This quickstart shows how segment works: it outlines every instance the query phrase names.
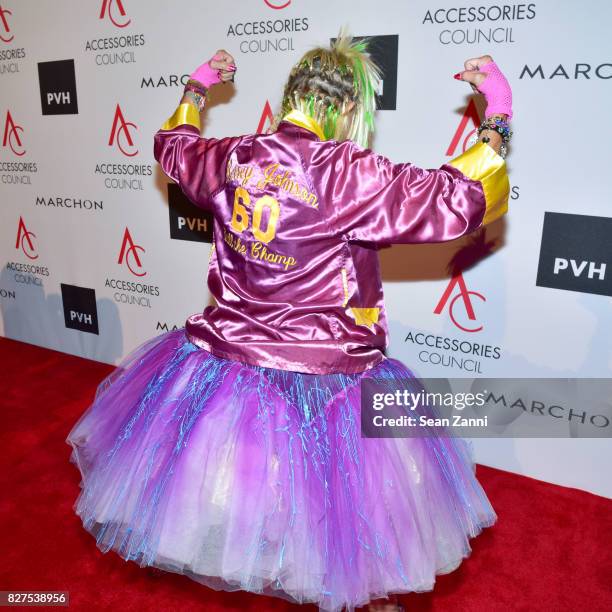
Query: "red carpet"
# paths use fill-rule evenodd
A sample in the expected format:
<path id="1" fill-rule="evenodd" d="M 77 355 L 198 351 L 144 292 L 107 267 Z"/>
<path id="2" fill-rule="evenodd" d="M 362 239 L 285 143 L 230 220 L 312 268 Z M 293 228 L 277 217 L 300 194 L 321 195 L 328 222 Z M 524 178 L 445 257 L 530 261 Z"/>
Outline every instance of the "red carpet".
<path id="1" fill-rule="evenodd" d="M 97 383 L 112 370 L 111 366 L 0 338 L 0 356 L 3 403 L 0 439 L 2 458 L 0 512 L 0 590 L 69 590 L 71 610 L 155 611 L 316 610 L 311 606 L 293 606 L 281 600 L 252 595 L 211 591 L 185 577 L 141 568 L 110 553 L 102 555 L 71 509 L 79 491 L 79 474 L 69 460 L 70 449 L 64 441 L 69 430 L 92 399 Z M 456 572 L 439 578 L 434 593 L 408 595 L 401 600 L 409 611 L 540 611 L 612 610 L 612 500 L 481 466 L 477 473 L 500 518 L 497 524 L 472 541 L 473 553 Z"/>

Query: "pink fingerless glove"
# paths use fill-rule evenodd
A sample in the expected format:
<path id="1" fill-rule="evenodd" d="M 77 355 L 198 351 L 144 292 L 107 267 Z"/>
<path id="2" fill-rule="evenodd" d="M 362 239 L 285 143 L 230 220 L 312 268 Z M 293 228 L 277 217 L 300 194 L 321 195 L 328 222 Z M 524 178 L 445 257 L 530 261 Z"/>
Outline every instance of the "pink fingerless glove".
<path id="1" fill-rule="evenodd" d="M 509 84 L 506 78 L 495 63 L 492 61 L 479 67 L 479 72 L 488 74 L 485 79 L 478 87 L 478 90 L 484 95 L 487 102 L 487 107 L 485 113 L 485 117 L 487 118 L 494 114 L 504 114 L 508 115 L 508 120 L 512 119 L 512 92 Z"/>
<path id="2" fill-rule="evenodd" d="M 190 79 L 196 80 L 201 83 L 207 88 L 209 88 L 213 85 L 221 82 L 218 70 L 211 68 L 209 61 L 222 59 L 216 55 L 212 59 L 200 66 L 190 75 Z"/>

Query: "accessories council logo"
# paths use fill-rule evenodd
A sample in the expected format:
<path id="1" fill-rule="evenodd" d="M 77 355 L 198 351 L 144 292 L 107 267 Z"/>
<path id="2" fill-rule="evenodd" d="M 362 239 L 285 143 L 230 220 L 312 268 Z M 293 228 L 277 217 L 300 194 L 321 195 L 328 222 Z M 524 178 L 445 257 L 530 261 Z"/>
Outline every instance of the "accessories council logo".
<path id="1" fill-rule="evenodd" d="M 135 244 L 128 228 L 126 226 L 117 263 L 120 265 L 125 264 L 129 271 L 135 276 L 141 277 L 146 275 L 140 258 L 139 251 L 143 253 L 146 251 L 142 246 Z"/>
<path id="2" fill-rule="evenodd" d="M 33 240 L 36 236 L 34 233 L 28 230 L 22 217 L 20 215 L 15 246 L 16 249 L 21 249 L 24 254 L 30 259 L 33 260 L 37 259 L 39 255 L 36 251 L 36 247 Z"/>
<path id="3" fill-rule="evenodd" d="M 292 0 L 288 0 L 283 2 L 282 0 L 274 2 L 270 0 L 264 0 L 265 4 L 269 7 L 276 10 L 281 10 L 288 7 L 291 3 Z"/>
<path id="4" fill-rule="evenodd" d="M 130 132 L 130 128 L 137 130 L 136 124 L 126 121 L 119 104 L 117 104 L 109 139 L 108 146 L 116 145 L 122 154 L 128 157 L 132 157 L 138 154 L 138 149 L 135 149 L 135 144 Z"/>
<path id="5" fill-rule="evenodd" d="M 26 152 L 23 146 L 20 136 L 20 132 L 23 133 L 23 127 L 22 127 L 15 123 L 9 110 L 7 110 L 4 133 L 3 135 L 2 146 L 10 148 L 13 154 L 19 157 L 23 156 Z"/>
<path id="6" fill-rule="evenodd" d="M 122 0 L 102 0 L 101 10 L 99 15 L 99 19 L 103 20 L 106 18 L 115 26 L 119 28 L 127 27 L 131 23 L 131 19 L 128 16 L 123 4 Z"/>
<path id="7" fill-rule="evenodd" d="M 0 33 L 0 40 L 7 44 L 13 41 L 14 37 L 11 31 L 10 25 L 7 16 L 12 16 L 12 12 L 0 5 Z"/>
<path id="8" fill-rule="evenodd" d="M 458 273 L 451 278 L 442 296 L 434 310 L 434 314 L 440 315 L 448 303 L 448 313 L 451 320 L 456 327 L 465 332 L 478 332 L 483 329 L 483 325 L 478 323 L 475 309 L 471 297 L 475 297 L 486 303 L 486 299 L 481 293 L 474 291 L 468 289 L 462 274 Z M 457 304 L 460 299 L 465 313 L 461 317 L 459 311 Z M 458 292 L 451 298 L 456 287 Z"/>

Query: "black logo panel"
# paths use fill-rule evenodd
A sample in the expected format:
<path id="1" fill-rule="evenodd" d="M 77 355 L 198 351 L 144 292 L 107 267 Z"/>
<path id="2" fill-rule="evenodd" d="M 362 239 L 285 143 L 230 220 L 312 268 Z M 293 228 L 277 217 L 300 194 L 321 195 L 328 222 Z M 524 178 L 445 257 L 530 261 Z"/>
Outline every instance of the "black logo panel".
<path id="1" fill-rule="evenodd" d="M 213 239 L 213 214 L 203 210 L 195 205 L 186 197 L 177 184 L 173 183 L 168 183 L 168 189 L 170 236 L 174 239 L 212 243 Z"/>
<path id="2" fill-rule="evenodd" d="M 94 334 L 99 334 L 97 309 L 95 291 L 94 289 L 75 286 L 61 283 L 61 290 L 64 313 L 65 324 L 67 328 L 73 329 Z"/>
<path id="3" fill-rule="evenodd" d="M 38 68 L 42 111 L 43 115 L 77 114 L 78 110 L 74 59 L 63 60 L 38 63 Z"/>
<path id="4" fill-rule="evenodd" d="M 397 92 L 398 58 L 399 35 L 380 35 L 376 36 L 360 36 L 353 37 L 357 40 L 368 39 L 368 51 L 381 70 L 382 76 L 382 91 L 377 92 L 377 108 L 380 110 L 396 110 Z"/>
<path id="5" fill-rule="evenodd" d="M 549 212 L 545 213 L 536 286 L 547 287 L 589 293 L 612 296 L 612 218 Z"/>

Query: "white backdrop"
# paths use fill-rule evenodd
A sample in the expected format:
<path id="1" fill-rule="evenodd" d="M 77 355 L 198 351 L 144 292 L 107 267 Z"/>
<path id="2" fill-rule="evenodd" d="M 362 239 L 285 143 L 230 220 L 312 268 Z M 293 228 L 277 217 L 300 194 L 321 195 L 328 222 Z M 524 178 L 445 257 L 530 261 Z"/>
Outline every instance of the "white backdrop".
<path id="1" fill-rule="evenodd" d="M 610 377 L 612 369 L 612 325 L 609 280 L 612 269 L 611 247 L 597 247 L 589 231 L 565 217 L 587 250 L 580 260 L 596 269 L 578 291 L 570 291 L 572 266 L 554 276 L 559 286 L 537 286 L 545 212 L 610 219 L 612 63 L 612 4 L 603 0 L 581 3 L 547 0 L 514 4 L 407 1 L 239 0 L 222 4 L 197 0 L 0 0 L 0 116 L 3 139 L 0 154 L 1 225 L 0 332 L 5 336 L 114 364 L 141 342 L 162 331 L 182 326 L 187 316 L 202 309 L 209 301 L 205 280 L 210 243 L 170 238 L 167 182 L 152 157 L 152 135 L 175 108 L 181 93 L 180 79 L 221 47 L 234 54 L 239 68 L 235 85 L 218 90 L 206 114 L 204 134 L 218 137 L 267 129 L 266 109 L 276 109 L 287 72 L 302 52 L 314 45 L 327 43 L 344 23 L 358 36 L 398 35 L 396 109 L 379 111 L 375 149 L 393 159 L 435 168 L 459 153 L 473 125 L 470 102 L 483 112 L 468 86 L 451 78 L 467 58 L 490 52 L 510 79 L 514 91 L 515 133 L 509 164 L 512 192 L 509 216 L 478 235 L 446 245 L 398 246 L 381 251 L 391 341 L 389 355 L 401 359 L 422 377 L 474 377 L 473 368 L 483 377 Z M 474 440 L 478 462 L 612 497 L 608 468 L 612 455 L 609 438 Z M 62 299 L 61 284 L 94 291 L 98 333 L 92 333 L 92 312 L 83 315 L 81 331 L 65 325 L 66 295 Z M 492 348 L 491 356 L 469 360 L 456 351 L 422 345 L 438 338 Z M 39 63 L 74 59 L 75 90 L 63 82 L 65 64 L 39 67 Z M 441 304 L 452 275 L 460 270 L 472 317 L 457 283 Z M 42 114 L 41 88 L 52 113 L 74 111 L 68 114 Z M 119 263 L 126 227 L 132 242 Z M 548 236 L 562 251 L 563 237 Z"/>

